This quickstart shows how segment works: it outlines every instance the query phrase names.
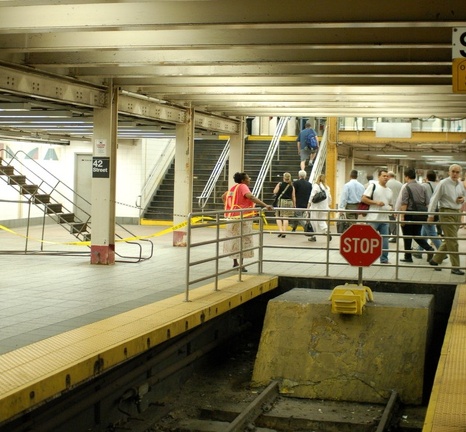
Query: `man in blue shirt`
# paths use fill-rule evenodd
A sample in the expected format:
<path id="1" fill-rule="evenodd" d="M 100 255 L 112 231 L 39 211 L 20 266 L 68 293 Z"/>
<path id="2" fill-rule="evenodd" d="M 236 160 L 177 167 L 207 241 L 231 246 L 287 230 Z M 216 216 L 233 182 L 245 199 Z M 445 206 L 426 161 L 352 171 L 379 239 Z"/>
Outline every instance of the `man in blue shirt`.
<path id="1" fill-rule="evenodd" d="M 358 206 L 361 201 L 362 196 L 365 190 L 364 186 L 357 180 L 358 174 L 357 170 L 352 170 L 350 174 L 350 180 L 345 184 L 342 192 L 340 196 L 339 209 L 342 210 L 344 209 L 349 210 L 357 210 Z M 349 219 L 356 220 L 358 217 L 358 212 L 342 212 L 339 214 L 345 215 L 346 213 L 346 218 Z"/>
<path id="2" fill-rule="evenodd" d="M 308 120 L 305 125 L 305 129 L 300 132 L 297 139 L 297 149 L 300 156 L 300 166 L 301 170 L 305 170 L 306 162 L 309 158 L 309 165 L 311 168 L 317 153 L 317 149 L 313 150 L 309 149 L 306 144 L 306 139 L 309 134 L 315 134 L 317 142 L 318 145 L 318 140 L 317 135 L 311 127 L 311 124 Z"/>

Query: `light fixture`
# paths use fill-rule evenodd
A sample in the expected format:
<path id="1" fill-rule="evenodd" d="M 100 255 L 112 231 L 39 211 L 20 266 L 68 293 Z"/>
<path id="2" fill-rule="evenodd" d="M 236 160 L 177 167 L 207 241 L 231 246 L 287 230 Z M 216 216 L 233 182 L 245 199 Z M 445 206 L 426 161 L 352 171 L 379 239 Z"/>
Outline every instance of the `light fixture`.
<path id="1" fill-rule="evenodd" d="M 0 111 L 0 118 L 26 119 L 43 118 L 68 118 L 72 117 L 72 113 L 66 110 L 50 111 L 52 110 L 39 110 L 35 111 L 14 111 L 16 112 L 8 111 Z"/>

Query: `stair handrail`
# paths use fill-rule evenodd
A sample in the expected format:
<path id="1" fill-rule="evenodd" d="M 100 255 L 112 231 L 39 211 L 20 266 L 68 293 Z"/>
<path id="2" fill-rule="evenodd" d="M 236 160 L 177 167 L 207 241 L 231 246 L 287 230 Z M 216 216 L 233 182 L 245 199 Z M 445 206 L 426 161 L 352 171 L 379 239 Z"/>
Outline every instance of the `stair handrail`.
<path id="1" fill-rule="evenodd" d="M 327 126 L 326 126 L 321 140 L 319 144 L 319 148 L 317 152 L 311 172 L 309 176 L 309 182 L 313 184 L 317 180 L 317 176 L 321 174 L 326 161 L 327 149 Z"/>
<path id="2" fill-rule="evenodd" d="M 152 199 L 159 187 L 166 173 L 175 159 L 175 152 L 176 150 L 175 139 L 170 139 L 167 143 L 160 156 L 155 163 L 141 189 L 141 193 L 138 198 L 140 202 L 136 202 L 136 207 L 140 208 L 140 216 L 141 216 Z"/>
<path id="3" fill-rule="evenodd" d="M 290 117 L 280 117 L 276 128 L 265 157 L 262 165 L 254 185 L 252 193 L 255 197 L 259 196 L 262 190 L 264 182 L 268 172 L 270 172 L 271 167 L 273 159 L 277 150 L 284 129 L 286 125 L 290 119 Z"/>
<path id="4" fill-rule="evenodd" d="M 2 152 L 8 155 L 10 162 L 7 162 L 5 158 L 2 159 L 9 165 L 12 165 L 10 161 L 14 161 L 16 166 L 17 163 L 33 176 L 33 181 L 38 180 L 37 184 L 39 192 L 49 195 L 52 200 L 57 204 L 62 204 L 63 208 L 70 213 L 74 212 L 65 206 L 54 197 L 51 196 L 52 193 L 56 193 L 72 206 L 81 211 L 86 216 L 85 220 L 78 218 L 78 222 L 89 223 L 91 216 L 86 210 L 76 205 L 74 201 L 70 199 L 62 192 L 57 188 L 61 186 L 73 196 L 78 197 L 84 202 L 91 205 L 89 201 L 68 186 L 52 173 L 40 164 L 24 151 L 19 150 L 12 154 L 8 149 L 0 149 L 0 155 Z M 23 159 L 32 163 L 34 167 L 40 169 L 57 183 L 52 184 L 47 181 L 40 175 L 21 161 L 18 155 L 23 155 Z M 31 181 L 31 178 L 26 175 L 22 170 L 19 175 L 25 175 L 27 179 Z"/>
<path id="5" fill-rule="evenodd" d="M 75 208 L 79 210 L 86 215 L 86 221 L 82 220 L 74 214 L 75 222 L 84 223 L 90 228 L 90 224 L 91 215 L 86 211 L 77 205 L 63 193 L 57 187 L 62 186 L 75 197 L 79 197 L 82 201 L 92 206 L 90 202 L 67 185 L 57 177 L 22 150 L 19 150 L 14 154 L 6 149 L 0 149 L 0 154 L 4 154 L 8 155 L 9 163 L 4 157 L 0 157 L 6 164 L 1 166 L 13 166 L 12 161 L 19 164 L 28 172 L 32 174 L 34 181 L 39 180 L 37 183 L 38 188 L 35 193 L 26 198 L 27 202 L 31 203 L 34 196 L 40 192 L 48 195 L 52 204 L 61 204 L 63 209 L 70 213 L 74 213 L 55 198 L 51 193 L 56 193 Z M 43 179 L 39 174 L 35 172 L 18 158 L 18 154 L 24 155 L 24 159 L 30 161 L 56 181 L 55 185 L 51 184 Z M 139 239 L 150 244 L 150 252 L 148 257 L 142 257 L 142 248 L 139 244 L 139 257 L 135 257 L 122 256 L 128 260 L 122 262 L 138 262 L 150 259 L 153 254 L 153 243 L 148 239 Z M 129 234 L 132 239 L 136 235 L 120 224 L 114 224 Z M 60 219 L 60 215 L 55 213 L 49 214 L 46 213 L 46 206 L 44 203 L 44 218 L 46 214 L 51 217 L 55 216 Z M 80 239 L 79 235 L 84 235 L 84 233 L 71 231 L 71 234 Z M 22 172 L 18 175 L 24 175 L 28 181 L 32 180 Z M 122 239 L 124 238 L 115 232 L 115 237 Z M 126 241 L 126 243 L 135 244 L 135 241 Z M 5 176 L 0 176 L 6 182 Z M 14 167 L 14 171 L 20 172 Z M 44 185 L 49 188 L 45 190 Z M 116 252 L 114 253 L 118 256 L 121 256 Z"/>
<path id="6" fill-rule="evenodd" d="M 209 178 L 206 183 L 205 187 L 200 196 L 197 197 L 199 206 L 202 210 L 206 205 L 214 189 L 221 174 L 225 167 L 226 163 L 229 158 L 230 152 L 230 139 L 228 139 L 216 163 Z"/>

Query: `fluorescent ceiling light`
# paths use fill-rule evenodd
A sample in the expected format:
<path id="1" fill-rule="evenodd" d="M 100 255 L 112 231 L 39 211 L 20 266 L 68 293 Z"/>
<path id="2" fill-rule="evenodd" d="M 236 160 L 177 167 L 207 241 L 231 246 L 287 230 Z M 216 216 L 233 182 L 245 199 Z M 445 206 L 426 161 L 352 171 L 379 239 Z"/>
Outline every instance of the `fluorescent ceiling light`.
<path id="1" fill-rule="evenodd" d="M 12 112 L 6 111 L 0 111 L 0 118 L 11 118 L 16 119 L 27 118 L 25 119 L 34 118 L 67 118 L 72 117 L 72 113 L 66 110 L 58 111 L 50 111 L 43 110 L 39 111 Z"/>
<path id="2" fill-rule="evenodd" d="M 378 154 L 375 156 L 379 157 L 396 158 L 406 158 L 409 156 L 402 154 Z"/>

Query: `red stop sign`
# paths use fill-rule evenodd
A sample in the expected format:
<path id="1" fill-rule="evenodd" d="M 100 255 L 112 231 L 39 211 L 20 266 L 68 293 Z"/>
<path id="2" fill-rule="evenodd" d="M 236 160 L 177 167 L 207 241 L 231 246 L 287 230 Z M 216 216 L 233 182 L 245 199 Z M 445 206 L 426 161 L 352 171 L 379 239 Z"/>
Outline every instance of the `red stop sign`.
<path id="1" fill-rule="evenodd" d="M 380 235 L 372 226 L 364 224 L 353 224 L 341 235 L 340 242 L 340 253 L 348 262 L 352 266 L 366 267 L 371 265 L 374 261 L 380 257 L 382 252 L 382 238 Z"/>

